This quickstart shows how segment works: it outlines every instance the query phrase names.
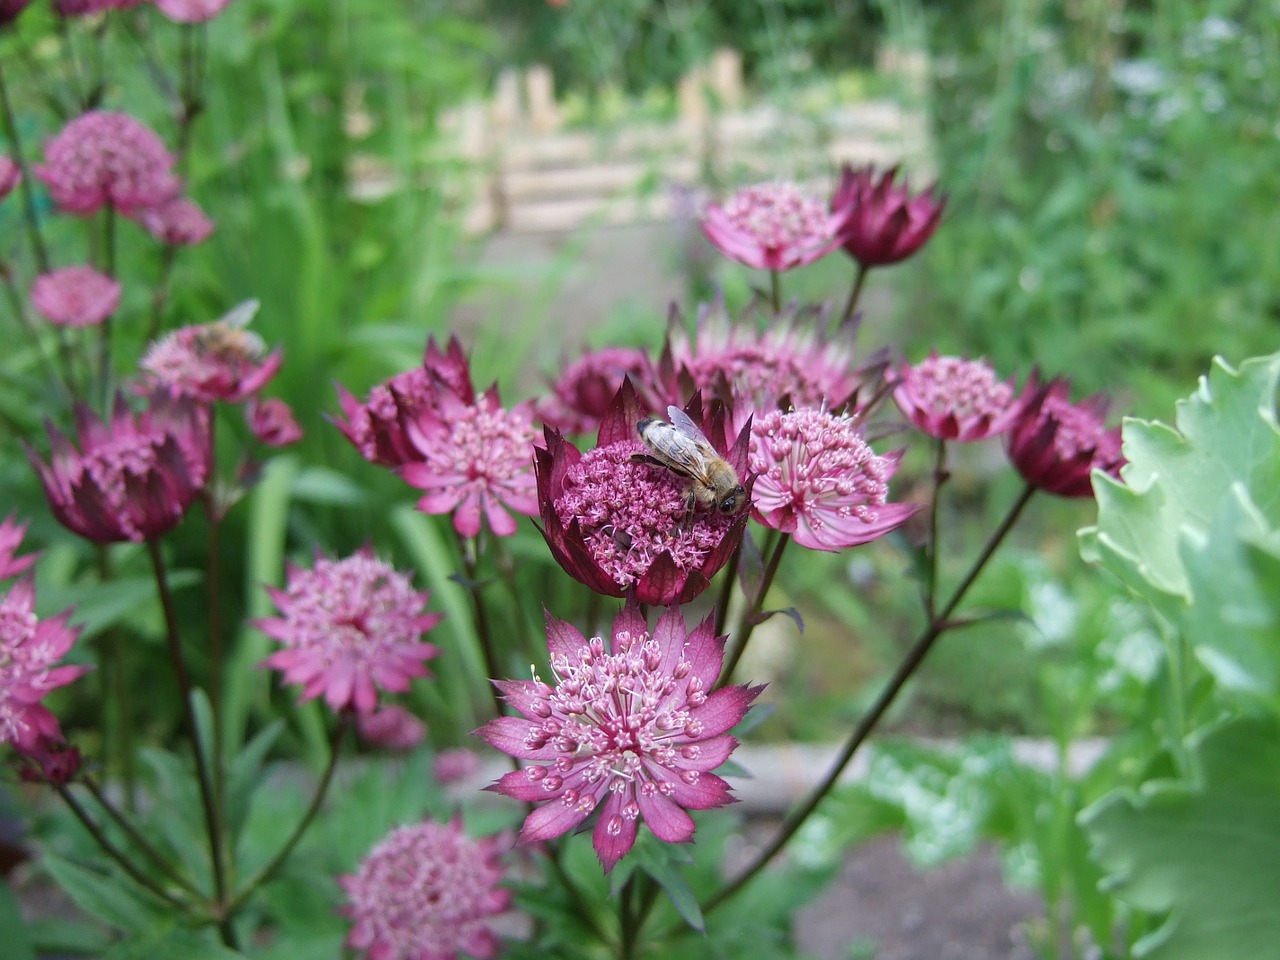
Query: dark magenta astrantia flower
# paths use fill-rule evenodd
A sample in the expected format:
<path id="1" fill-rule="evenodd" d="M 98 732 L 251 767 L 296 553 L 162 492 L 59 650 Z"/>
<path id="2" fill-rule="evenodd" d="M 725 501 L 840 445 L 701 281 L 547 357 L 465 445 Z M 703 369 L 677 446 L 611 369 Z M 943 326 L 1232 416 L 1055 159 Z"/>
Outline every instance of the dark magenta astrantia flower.
<path id="1" fill-rule="evenodd" d="M 901 459 L 901 451 L 879 456 L 872 451 L 852 418 L 815 407 L 785 412 L 773 411 L 754 421 L 751 433 L 750 465 L 757 475 L 752 515 L 765 526 L 791 535 L 798 544 L 813 549 L 833 551 L 871 541 L 897 528 L 919 509 L 918 504 L 888 502 L 888 482 Z"/>
<path id="2" fill-rule="evenodd" d="M 664 468 L 634 460 L 634 454 L 648 454 L 635 425 L 648 414 L 627 379 L 601 423 L 597 446 L 582 453 L 555 430 L 546 430 L 546 448 L 535 448 L 537 487 L 544 536 L 555 559 L 573 577 L 599 593 L 617 597 L 633 595 L 642 603 L 661 605 L 687 602 L 705 589 L 713 575 L 727 562 L 739 542 L 748 515 L 746 510 L 730 516 L 714 510 L 687 509 L 689 481 Z M 741 431 L 731 449 L 726 438 L 726 414 L 721 406 L 711 416 L 704 416 L 699 396 L 685 409 L 719 453 L 734 467 L 750 498 L 751 480 L 747 467 L 747 429 Z"/>
<path id="3" fill-rule="evenodd" d="M 395 828 L 368 853 L 355 873 L 337 878 L 349 901 L 341 910 L 353 923 L 345 942 L 368 960 L 456 960 L 461 956 L 489 960 L 497 955 L 502 943 L 490 924 L 494 917 L 509 909 L 512 893 L 499 885 L 505 874 L 499 858 L 506 843 L 501 835 L 474 840 L 465 834 L 460 816 L 446 824 L 430 821 Z"/>
<path id="4" fill-rule="evenodd" d="M 601 420 L 627 376 L 637 380 L 644 376 L 648 368 L 648 359 L 643 350 L 620 347 L 606 347 L 586 352 L 568 366 L 551 384 L 551 395 L 535 403 L 535 415 L 542 423 L 567 435 L 589 433 L 597 430 Z"/>
<path id="5" fill-rule="evenodd" d="M 151 540 L 174 528 L 204 489 L 209 475 L 211 454 L 208 410 L 194 401 L 162 390 L 151 394 L 142 412 L 135 414 L 121 394 L 116 396 L 110 421 L 102 421 L 85 407 L 76 409 L 77 444 L 48 424 L 52 456 L 47 464 L 27 445 L 28 458 L 38 472 L 55 519 L 72 531 L 96 543 Z"/>
<path id="6" fill-rule="evenodd" d="M 1017 395 L 1014 377 L 998 382 L 991 366 L 984 361 L 951 356 L 940 356 L 935 352 L 915 365 L 904 365 L 893 377 L 895 383 L 893 397 L 904 416 L 918 429 L 936 438 L 964 442 L 975 441 L 1006 433 L 1017 420 L 1027 397 Z"/>
<path id="7" fill-rule="evenodd" d="M 406 371 L 372 388 L 366 401 L 362 403 L 342 387 L 338 387 L 340 403 L 344 419 L 332 421 L 367 461 L 393 468 L 421 459 L 422 454 L 414 448 L 405 435 L 404 422 L 421 410 L 436 407 L 440 390 L 450 390 L 465 404 L 475 404 L 475 393 L 471 380 L 467 357 L 457 337 L 451 337 L 444 352 L 440 351 L 433 337 L 427 341 L 422 366 Z"/>
<path id="8" fill-rule="evenodd" d="M 496 718 L 475 732 L 497 749 L 529 764 L 500 778 L 489 790 L 538 806 L 525 820 L 521 841 L 540 842 L 565 834 L 599 811 L 593 834 L 595 851 L 607 872 L 633 847 L 641 818 L 658 839 L 672 843 L 691 841 L 695 826 L 687 811 L 715 808 L 734 801 L 728 784 L 714 773 L 738 744 L 729 731 L 742 720 L 762 687 L 728 686 L 711 692 L 721 671 L 725 639 L 715 635 L 710 616 L 690 632 L 679 609 L 667 609 L 651 632 L 635 601 L 627 603 L 614 622 L 611 637 L 586 638 L 570 624 L 547 616 L 547 640 L 554 685 L 537 680 L 497 682 L 508 703 L 523 716 Z"/>
<path id="9" fill-rule="evenodd" d="M 246 420 L 254 436 L 266 446 L 277 448 L 290 445 L 300 440 L 303 435 L 303 430 L 294 417 L 292 410 L 286 402 L 279 398 L 252 398 L 246 407 Z"/>
<path id="10" fill-rule="evenodd" d="M 729 259 L 757 269 L 784 271 L 813 262 L 839 246 L 847 212 L 841 208 L 829 212 L 820 200 L 806 195 L 792 182 L 769 182 L 743 188 L 721 204 L 708 204 L 701 220 L 702 231 L 714 246 Z"/>
<path id="11" fill-rule="evenodd" d="M 1044 386 L 1033 390 L 1022 413 L 1006 437 L 1007 448 L 1011 460 L 1027 484 L 1062 497 L 1093 497 L 1091 474 L 1096 469 L 1117 477 L 1125 461 L 1121 449 L 1121 427 L 1106 428 L 1105 419 L 1109 401 L 1099 394 L 1073 405 L 1069 400 L 1070 384 L 1066 379 L 1056 378 Z"/>
<path id="12" fill-rule="evenodd" d="M 368 547 L 340 561 L 319 557 L 311 569 L 288 567 L 286 589 L 267 588 L 280 616 L 258 620 L 254 625 L 284 646 L 266 659 L 261 665 L 282 671 L 284 682 L 302 685 L 301 702 L 322 696 L 332 710 L 368 714 L 378 706 L 378 690 L 401 693 L 407 690 L 412 679 L 429 675 L 424 662 L 438 656 L 439 648 L 421 639 L 444 615 L 424 612 L 430 594 L 413 590 L 407 575 L 380 561 Z"/>
<path id="13" fill-rule="evenodd" d="M 196 202 L 186 197 L 174 197 L 156 206 L 143 209 L 137 213 L 136 220 L 155 238 L 168 246 L 188 246 L 200 244 L 212 234 L 216 225 Z"/>
<path id="14" fill-rule="evenodd" d="M 935 186 L 913 197 L 907 184 L 895 185 L 898 168 L 894 167 L 877 176 L 871 165 L 856 170 L 845 164 L 831 203 L 832 212 L 843 215 L 842 247 L 864 267 L 890 265 L 910 257 L 926 243 L 938 227 L 946 204 L 946 196 L 937 194 Z"/>

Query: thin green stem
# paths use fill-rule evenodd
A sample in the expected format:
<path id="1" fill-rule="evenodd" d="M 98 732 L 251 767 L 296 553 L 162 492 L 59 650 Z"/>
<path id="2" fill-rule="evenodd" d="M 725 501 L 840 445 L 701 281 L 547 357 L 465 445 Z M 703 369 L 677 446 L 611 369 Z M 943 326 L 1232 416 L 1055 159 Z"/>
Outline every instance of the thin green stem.
<path id="1" fill-rule="evenodd" d="M 78 801 L 65 784 L 52 783 L 51 785 L 104 852 L 124 870 L 135 882 L 169 906 L 183 913 L 187 913 L 187 906 L 165 890 L 151 878 L 146 875 L 130 858 L 107 837 L 101 827 Z"/>
<path id="2" fill-rule="evenodd" d="M 781 313 L 781 287 L 780 272 L 776 270 L 770 270 L 770 295 L 772 308 L 775 315 Z"/>
<path id="3" fill-rule="evenodd" d="M 619 898 L 619 922 L 620 934 L 617 953 L 619 960 L 632 960 L 636 955 L 638 926 L 639 926 L 635 902 L 635 886 L 639 873 L 633 873 L 623 885 Z"/>
<path id="4" fill-rule="evenodd" d="M 925 604 L 926 618 L 933 620 L 936 610 L 936 598 L 938 579 L 939 538 L 938 531 L 939 509 L 941 489 L 949 475 L 946 468 L 947 441 L 936 437 L 932 496 L 929 515 L 928 560 L 925 585 Z"/>
<path id="5" fill-rule="evenodd" d="M 114 755 L 125 793 L 126 806 L 131 811 L 136 810 L 137 779 L 134 763 L 133 730 L 133 700 L 126 673 L 126 650 L 124 639 L 118 625 L 108 627 L 97 639 L 103 666 L 104 702 L 106 706 L 106 722 L 104 732 L 104 755 L 109 761 Z M 116 577 L 107 545 L 97 545 L 96 562 L 99 581 L 104 584 L 110 584 Z"/>
<path id="6" fill-rule="evenodd" d="M 171 880 L 197 899 L 203 896 L 193 883 L 181 874 L 177 867 L 173 864 L 150 843 L 145 836 L 109 799 L 95 780 L 87 776 L 81 776 L 80 781 L 102 809 L 127 835 L 132 843 L 157 867 Z"/>
<path id="7" fill-rule="evenodd" d="M 600 923 L 586 898 L 582 894 L 573 878 L 564 867 L 559 855 L 560 847 L 556 846 L 548 849 L 546 855 L 561 886 L 568 894 L 574 904 L 576 917 L 586 922 L 601 943 L 606 946 L 613 945 L 613 939 Z"/>
<path id="8" fill-rule="evenodd" d="M 19 188 L 21 193 L 24 219 L 39 273 L 47 273 L 49 269 L 49 258 L 40 229 L 32 185 L 33 178 L 22 149 L 21 141 L 4 76 L 3 64 L 0 62 L 0 111 L 3 115 L 4 128 L 11 156 L 22 172 Z"/>
<path id="9" fill-rule="evenodd" d="M 73 389 L 65 375 L 57 369 L 28 314 L 22 293 L 18 289 L 11 268 L 6 264 L 0 263 L 0 283 L 3 284 L 10 307 L 31 344 L 43 369 L 46 380 L 60 389 L 65 404 L 69 409 L 72 403 Z M 62 355 L 63 362 L 69 364 L 69 353 Z M 60 339 L 61 344 L 65 345 L 65 339 Z"/>
<path id="10" fill-rule="evenodd" d="M 718 636 L 724 633 L 734 585 L 737 579 L 743 550 L 743 543 L 748 533 L 744 530 L 743 535 L 734 551 L 731 559 L 724 571 L 720 594 L 716 602 L 714 625 L 715 634 Z"/>
<path id="11" fill-rule="evenodd" d="M 168 300 L 170 283 L 176 258 L 177 246 L 165 244 L 162 248 L 160 270 L 151 300 L 151 308 L 145 340 L 149 343 L 155 340 L 159 334 Z"/>
<path id="12" fill-rule="evenodd" d="M 147 548 L 152 561 L 166 626 L 166 635 L 171 661 L 178 684 L 184 719 L 192 749 L 210 849 L 215 903 L 220 906 L 226 902 L 228 891 L 224 854 L 222 815 L 215 802 L 209 766 L 201 740 L 192 702 L 193 688 L 180 640 L 177 619 L 165 565 L 159 544 L 155 539 L 147 541 Z M 234 948 L 234 935 L 228 921 L 220 922 L 220 930 L 225 944 Z"/>
<path id="13" fill-rule="evenodd" d="M 220 517 L 216 506 L 207 502 L 209 523 L 207 565 L 207 587 L 209 627 L 209 689 L 212 719 L 212 765 L 214 798 L 218 810 L 225 810 L 225 779 L 222 696 L 223 684 L 223 647 L 220 584 Z M 213 426 L 216 418 L 210 410 L 211 446 Z M 210 475 L 216 475 L 215 469 L 211 464 Z"/>
<path id="14" fill-rule="evenodd" d="M 840 314 L 836 327 L 833 333 L 851 320 L 855 313 L 869 269 L 859 262 L 854 281 L 844 307 Z"/>
<path id="15" fill-rule="evenodd" d="M 108 315 L 99 327 L 98 354 L 98 370 L 99 386 L 105 405 L 109 407 L 111 395 L 111 343 L 115 317 Z M 108 203 L 104 212 L 104 271 L 106 275 L 114 278 L 116 270 L 116 220 L 114 207 Z"/>
<path id="16" fill-rule="evenodd" d="M 459 547 L 468 590 L 473 602 L 476 629 L 489 679 L 500 679 L 502 675 L 487 609 L 480 594 L 480 585 L 478 579 L 478 546 L 477 541 L 459 536 Z M 498 690 L 492 683 L 488 684 L 496 716 L 501 717 L 504 713 L 502 698 Z"/>
<path id="17" fill-rule="evenodd" d="M 228 918 L 232 917 L 258 887 L 270 880 L 286 861 L 320 810 L 329 789 L 341 750 L 342 740 L 351 723 L 350 715 L 345 712 L 339 715 L 339 720 L 330 737 L 330 757 L 308 807 L 292 833 L 273 858 L 251 876 L 240 891 L 227 903 L 225 913 Z"/>
<path id="18" fill-rule="evenodd" d="M 703 913 L 708 912 L 727 900 L 760 872 L 783 848 L 834 787 L 849 762 L 877 725 L 910 678 L 918 668 L 938 638 L 951 626 L 950 617 L 991 557 L 1017 521 L 1036 489 L 1027 484 L 1007 515 L 988 540 L 967 574 L 938 615 L 930 620 L 892 676 L 853 731 L 826 775 L 800 807 L 788 816 L 771 842 L 761 850 L 749 865 L 704 904 Z"/>
<path id="19" fill-rule="evenodd" d="M 785 547 L 791 539 L 790 534 L 782 533 L 777 539 L 766 562 L 762 577 L 751 603 L 744 615 L 738 640 L 728 657 L 716 686 L 717 689 L 729 683 L 750 639 L 762 610 L 765 599 L 777 572 Z"/>

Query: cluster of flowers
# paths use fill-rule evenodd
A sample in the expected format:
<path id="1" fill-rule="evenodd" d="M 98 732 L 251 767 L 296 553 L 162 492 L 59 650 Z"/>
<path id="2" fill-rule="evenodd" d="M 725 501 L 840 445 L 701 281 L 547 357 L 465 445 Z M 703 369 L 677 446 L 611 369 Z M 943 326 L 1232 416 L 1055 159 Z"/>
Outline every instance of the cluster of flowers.
<path id="1" fill-rule="evenodd" d="M 53 0 L 53 10 L 59 17 L 68 18 L 90 17 L 114 11 L 135 8 L 147 3 L 155 6 L 164 17 L 174 22 L 187 24 L 207 22 L 223 11 L 232 0 Z M 0 4 L 0 28 L 9 25 L 30 5 L 31 0 L 3 0 Z"/>

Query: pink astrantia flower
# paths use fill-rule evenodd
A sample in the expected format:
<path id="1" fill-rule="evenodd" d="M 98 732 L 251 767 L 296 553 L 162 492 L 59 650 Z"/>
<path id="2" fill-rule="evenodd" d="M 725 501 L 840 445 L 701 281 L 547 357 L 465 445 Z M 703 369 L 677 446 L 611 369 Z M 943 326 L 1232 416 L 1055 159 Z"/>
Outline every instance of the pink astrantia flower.
<path id="1" fill-rule="evenodd" d="M 463 537 L 477 537 L 484 520 L 496 536 L 512 536 L 518 527 L 508 510 L 531 516 L 539 513 L 533 469 L 533 444 L 535 433 L 527 404 L 508 410 L 502 406 L 496 386 L 478 396 L 445 388 L 437 389 L 432 403 L 420 405 L 414 414 L 402 417 L 403 434 L 415 456 L 398 469 L 402 480 L 425 492 L 418 502 L 418 509 L 429 514 L 452 513 L 454 529 Z"/>
<path id="2" fill-rule="evenodd" d="M 0 154 L 0 200 L 2 200 L 12 192 L 21 181 L 21 167 L 8 155 Z"/>
<path id="3" fill-rule="evenodd" d="M 689 601 L 709 585 L 710 578 L 727 562 L 739 542 L 747 517 L 745 510 L 733 515 L 700 509 L 690 513 L 687 503 L 688 481 L 663 468 L 635 460 L 633 455 L 649 453 L 637 431 L 637 423 L 646 413 L 628 379 L 602 421 L 596 447 L 582 454 L 555 430 L 546 431 L 546 448 L 535 449 L 538 492 L 544 536 L 554 557 L 569 574 L 600 594 L 618 597 L 634 594 L 642 603 L 665 605 Z M 726 439 L 726 417 L 722 409 L 709 418 L 703 416 L 699 396 L 685 410 L 735 470 L 751 497 L 746 458 L 747 431 L 740 432 L 731 450 Z"/>
<path id="4" fill-rule="evenodd" d="M 905 417 L 920 430 L 936 438 L 964 442 L 975 441 L 1002 434 L 1011 428 L 1021 412 L 1023 400 L 1016 395 L 1015 378 L 997 382 L 993 369 L 985 361 L 933 354 L 915 365 L 906 365 L 896 374 L 893 398 Z"/>
<path id="5" fill-rule="evenodd" d="M 805 195 L 794 183 L 775 182 L 755 185 L 738 191 L 722 205 L 708 204 L 700 224 L 704 233 L 714 246 L 730 259 L 754 268 L 783 271 L 807 264 L 821 258 L 840 244 L 840 234 L 848 214 L 842 209 L 830 213 L 819 200 Z"/>
<path id="6" fill-rule="evenodd" d="M 356 717 L 356 728 L 360 739 L 369 745 L 400 752 L 411 750 L 424 740 L 427 730 L 426 724 L 403 707 L 395 704 L 387 704 L 367 713 L 358 713 Z"/>
<path id="7" fill-rule="evenodd" d="M 411 679 L 429 675 L 424 663 L 438 655 L 438 648 L 420 638 L 443 618 L 441 614 L 423 613 L 430 594 L 413 590 L 408 577 L 378 559 L 367 547 L 342 560 L 318 558 L 310 571 L 289 565 L 286 589 L 267 588 L 281 616 L 255 621 L 259 629 L 285 646 L 270 656 L 261 665 L 283 671 L 284 682 L 303 685 L 300 702 L 322 695 L 333 711 L 353 709 L 358 713 L 369 713 L 378 705 L 378 689 L 399 693 L 407 690 Z"/>
<path id="8" fill-rule="evenodd" d="M 696 338 L 690 339 L 685 321 L 674 311 L 662 355 L 650 371 L 645 386 L 650 406 L 662 411 L 668 403 L 680 405 L 697 390 L 731 405 L 734 415 L 733 430 L 741 430 L 750 416 L 779 408 L 784 398 L 788 405 L 815 406 L 825 403 L 832 408 L 854 404 L 865 386 L 877 379 L 881 362 L 874 358 L 865 365 L 856 365 L 853 348 L 845 339 L 818 340 L 809 315 L 796 312 L 760 331 L 749 316 L 735 325 L 725 310 L 722 299 L 699 307 Z"/>
<path id="9" fill-rule="evenodd" d="M 363 404 L 339 385 L 339 399 L 345 419 L 333 421 L 368 462 L 394 468 L 422 457 L 405 436 L 403 423 L 421 410 L 434 408 L 441 390 L 450 390 L 467 403 L 475 403 L 474 389 L 471 383 L 468 360 L 457 337 L 451 337 L 445 351 L 439 350 L 433 337 L 428 339 L 422 366 L 402 373 L 373 388 Z"/>
<path id="10" fill-rule="evenodd" d="M 46 183 L 55 201 L 65 211 L 78 214 L 90 214 L 105 206 L 111 206 L 126 215 L 161 204 L 180 193 L 181 183 L 173 173 L 174 159 L 154 132 L 130 115 L 110 111 L 91 111 L 72 120 L 45 146 L 46 163 L 35 168 L 36 176 Z"/>
<path id="11" fill-rule="evenodd" d="M 759 523 L 791 535 L 798 544 L 814 549 L 833 551 L 871 541 L 898 527 L 917 511 L 919 505 L 887 503 L 888 481 L 898 466 L 902 451 L 880 456 L 873 453 L 850 418 L 819 409 L 807 408 L 788 412 L 773 411 L 758 418 L 752 427 L 750 460 L 752 469 L 758 473 L 752 514 Z"/>
<path id="12" fill-rule="evenodd" d="M 38 554 L 31 554 L 23 556 L 15 556 L 26 531 L 27 523 L 17 523 L 12 514 L 0 523 L 0 579 L 6 579 L 21 573 L 30 567 L 38 559 Z"/>
<path id="13" fill-rule="evenodd" d="M 639 381 L 649 368 L 645 352 L 634 348 L 606 347 L 585 353 L 566 368 L 551 385 L 553 394 L 535 404 L 536 417 L 544 424 L 567 434 L 584 434 L 597 430 L 601 419 L 627 376 Z"/>
<path id="14" fill-rule="evenodd" d="M 58 269 L 38 276 L 32 286 L 30 297 L 33 306 L 38 313 L 53 324 L 65 327 L 86 327 L 100 324 L 113 314 L 118 307 L 122 291 L 120 283 L 86 265 L 79 265 Z"/>
<path id="15" fill-rule="evenodd" d="M 709 809 L 733 802 L 728 783 L 711 772 L 728 758 L 738 741 L 727 732 L 741 720 L 763 687 L 730 686 L 711 692 L 722 666 L 725 638 L 715 636 L 710 616 L 690 632 L 679 609 L 667 609 L 651 633 L 635 602 L 628 602 L 614 622 L 611 639 L 586 638 L 568 623 L 546 617 L 553 686 L 539 680 L 498 682 L 506 700 L 524 716 L 496 718 L 476 732 L 496 748 L 530 764 L 501 778 L 488 789 L 527 803 L 543 804 L 527 816 L 520 835 L 523 842 L 546 841 L 574 829 L 599 807 L 592 843 L 607 873 L 633 847 L 641 817 L 659 839 L 670 843 L 691 841 L 695 825 L 687 810 Z"/>
<path id="16" fill-rule="evenodd" d="M 1070 384 L 1064 379 L 1056 378 L 1032 393 L 1020 417 L 1006 437 L 1009 456 L 1020 474 L 1030 485 L 1062 497 L 1077 498 L 1094 496 L 1091 473 L 1096 469 L 1117 477 L 1125 461 L 1121 451 L 1121 432 L 1118 426 L 1109 430 L 1104 426 L 1109 400 L 1099 394 L 1073 405 L 1069 400 Z"/>
<path id="17" fill-rule="evenodd" d="M 40 702 L 49 692 L 71 682 L 87 671 L 88 667 L 57 664 L 76 641 L 78 629 L 68 626 L 70 611 L 42 620 L 36 618 L 34 582 L 28 577 L 15 583 L 0 599 L 0 744 L 11 743 L 20 752 L 38 757 L 63 739 L 57 720 Z"/>
<path id="18" fill-rule="evenodd" d="M 479 769 L 480 759 L 476 752 L 465 748 L 453 748 L 440 751 L 437 755 L 433 767 L 433 776 L 438 783 L 445 785 L 458 782 L 469 777 Z"/>
<path id="19" fill-rule="evenodd" d="M 211 450 L 207 411 L 187 398 L 174 397 L 163 390 L 152 395 L 142 413 L 135 414 L 120 394 L 116 396 L 111 419 L 104 423 L 83 406 L 75 411 L 79 447 L 49 424 L 52 452 L 50 463 L 45 464 L 28 444 L 27 456 L 39 474 L 54 517 L 72 531 L 96 543 L 151 540 L 173 528 L 204 489 L 209 473 Z"/>
<path id="20" fill-rule="evenodd" d="M 187 246 L 200 244 L 211 235 L 215 225 L 198 204 L 186 197 L 174 197 L 158 205 L 137 211 L 135 218 L 156 239 L 169 246 Z"/>
<path id="21" fill-rule="evenodd" d="M 461 955 L 487 960 L 496 956 L 501 945 L 489 922 L 510 907 L 511 893 L 498 885 L 505 874 L 499 858 L 504 841 L 493 836 L 474 841 L 465 835 L 459 816 L 446 825 L 431 821 L 397 828 L 377 844 L 363 860 L 356 873 L 338 878 L 350 901 L 342 912 L 354 922 L 345 942 L 372 960 L 454 960 Z"/>
<path id="22" fill-rule="evenodd" d="M 232 0 L 151 0 L 166 18 L 179 23 L 199 23 L 213 19 L 227 7 Z"/>
<path id="23" fill-rule="evenodd" d="M 845 222 L 842 239 L 842 248 L 865 268 L 896 263 L 909 257 L 920 249 L 936 231 L 945 208 L 946 197 L 936 194 L 936 185 L 912 198 L 908 185 L 894 186 L 898 167 L 890 168 L 877 179 L 874 168 L 870 165 L 856 170 L 845 164 L 831 203 L 833 212 L 844 216 Z"/>
<path id="24" fill-rule="evenodd" d="M 294 417 L 291 408 L 284 400 L 277 398 L 251 398 L 246 409 L 246 418 L 251 430 L 256 438 L 265 445 L 276 448 L 287 446 L 299 441 L 303 435 L 303 430 Z"/>
<path id="25" fill-rule="evenodd" d="M 254 397 L 278 372 L 284 359 L 279 349 L 267 355 L 265 345 L 259 336 L 243 327 L 242 318 L 251 317 L 257 305 L 255 300 L 238 306 L 227 318 L 206 324 L 184 327 L 169 333 L 151 345 L 140 362 L 140 368 L 148 389 L 163 388 L 205 403 L 214 402 L 240 403 Z"/>

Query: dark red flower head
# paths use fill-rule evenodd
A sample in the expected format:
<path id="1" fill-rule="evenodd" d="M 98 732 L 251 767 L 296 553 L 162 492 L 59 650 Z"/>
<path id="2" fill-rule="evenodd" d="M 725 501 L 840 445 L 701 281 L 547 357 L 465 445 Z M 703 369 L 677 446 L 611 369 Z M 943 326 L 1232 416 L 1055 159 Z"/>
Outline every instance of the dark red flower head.
<path id="1" fill-rule="evenodd" d="M 55 518 L 72 531 L 96 543 L 152 540 L 176 526 L 205 486 L 210 470 L 210 442 L 208 409 L 187 397 L 176 396 L 161 388 L 151 395 L 143 411 L 135 415 L 122 395 L 117 395 L 110 421 L 102 421 L 83 406 L 76 411 L 78 446 L 51 425 L 47 427 L 51 440 L 51 460 L 46 464 L 28 444 L 27 455 L 39 474 Z"/>
<path id="2" fill-rule="evenodd" d="M 883 173 L 878 180 L 871 164 L 856 171 L 845 163 L 831 203 L 833 212 L 846 215 L 842 248 L 864 267 L 890 265 L 910 257 L 926 243 L 939 225 L 946 202 L 946 195 L 937 195 L 935 186 L 913 197 L 905 181 L 900 187 L 894 183 L 898 170 L 896 166 Z"/>
<path id="3" fill-rule="evenodd" d="M 1069 402 L 1069 380 L 1056 378 L 1044 386 L 1034 390 L 1022 414 L 1007 436 L 1008 453 L 1017 470 L 1028 483 L 1047 492 L 1066 497 L 1093 497 L 1091 473 L 1096 469 L 1117 477 L 1125 461 L 1121 451 L 1121 435 L 1119 426 L 1109 430 L 1104 426 L 1108 402 L 1104 396 L 1096 395 L 1076 404 Z"/>
<path id="4" fill-rule="evenodd" d="M 904 416 L 921 431 L 940 439 L 967 442 L 980 440 L 1002 434 L 1011 428 L 1017 420 L 1029 395 L 1017 393 L 1014 377 L 998 382 L 991 366 L 984 361 L 951 356 L 939 356 L 936 351 L 915 365 L 906 365 L 891 375 L 894 385 L 893 398 Z"/>
<path id="5" fill-rule="evenodd" d="M 714 510 L 688 509 L 689 481 L 667 469 L 634 458 L 649 453 L 635 426 L 647 414 L 628 378 L 601 423 L 597 446 L 582 453 L 555 430 L 546 429 L 547 449 L 535 449 L 535 467 L 544 538 L 556 559 L 571 576 L 602 594 L 618 597 L 633 596 L 642 603 L 666 605 L 688 602 L 706 588 L 712 576 L 729 560 L 741 537 L 749 511 L 727 515 Z M 709 414 L 703 412 L 700 394 L 695 396 L 685 411 L 700 427 L 715 450 L 733 467 L 746 489 L 745 507 L 754 481 L 747 464 L 749 425 L 739 432 L 731 448 L 726 437 L 727 411 L 717 403 Z"/>
<path id="6" fill-rule="evenodd" d="M 567 434 L 584 434 L 598 429 L 601 420 L 627 375 L 637 379 L 644 376 L 648 368 L 648 359 L 643 350 L 623 347 L 606 347 L 586 352 L 567 366 L 551 385 L 553 394 L 535 403 L 535 416 L 545 424 Z"/>

